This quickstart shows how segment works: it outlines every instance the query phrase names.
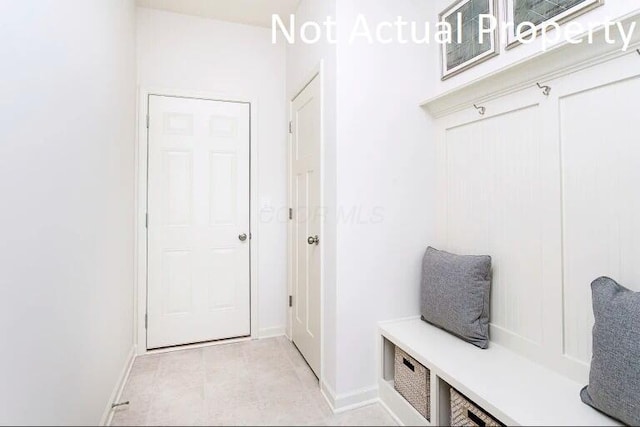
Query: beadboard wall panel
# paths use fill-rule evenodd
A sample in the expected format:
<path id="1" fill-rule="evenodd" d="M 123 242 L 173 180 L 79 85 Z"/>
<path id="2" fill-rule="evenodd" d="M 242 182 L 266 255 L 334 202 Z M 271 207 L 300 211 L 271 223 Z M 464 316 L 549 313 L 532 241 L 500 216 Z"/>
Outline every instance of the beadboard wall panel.
<path id="1" fill-rule="evenodd" d="M 534 125 L 539 121 L 537 105 L 451 129 L 446 132 L 448 197 L 446 205 L 450 220 L 447 227 L 448 247 L 460 253 L 491 254 L 494 259 L 494 271 L 492 307 L 493 326 L 539 345 L 542 339 L 541 316 L 542 299 L 538 287 L 542 280 L 542 241 L 543 215 L 539 212 L 542 205 L 541 184 L 540 131 Z M 507 258 L 512 262 L 500 262 Z"/>
<path id="2" fill-rule="evenodd" d="M 566 356 L 584 363 L 590 363 L 592 346 L 590 327 L 594 321 L 591 306 L 591 281 L 600 276 L 609 276 L 634 289 L 640 291 L 640 173 L 640 139 L 638 135 L 638 121 L 640 117 L 636 104 L 640 93 L 640 77 L 594 88 L 562 98 L 560 102 L 561 118 L 560 122 L 563 166 L 564 292 L 564 351 Z"/>
<path id="3" fill-rule="evenodd" d="M 533 87 L 484 103 L 485 114 L 472 107 L 437 119 L 438 184 L 438 246 L 449 251 L 471 254 L 488 254 L 493 257 L 494 275 L 491 301 L 492 309 L 491 339 L 578 381 L 588 381 L 593 321 L 590 284 L 597 277 L 608 275 L 630 288 L 640 291 L 640 192 L 637 188 L 640 178 L 640 141 L 637 136 L 638 110 L 635 104 L 640 94 L 640 71 L 637 54 L 627 54 L 592 66 L 572 75 L 546 81 L 553 91 L 546 97 L 539 88 Z"/>

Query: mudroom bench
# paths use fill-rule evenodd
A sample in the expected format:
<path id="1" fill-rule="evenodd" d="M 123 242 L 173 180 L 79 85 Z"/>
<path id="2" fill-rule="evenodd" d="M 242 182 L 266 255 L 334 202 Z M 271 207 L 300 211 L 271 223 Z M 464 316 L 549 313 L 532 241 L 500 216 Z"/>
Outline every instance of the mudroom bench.
<path id="1" fill-rule="evenodd" d="M 614 420 L 583 404 L 578 394 L 585 384 L 580 384 L 521 356 L 506 348 L 493 343 L 488 350 L 481 350 L 443 331 L 418 319 L 413 319 L 379 323 L 379 391 L 381 400 L 402 425 L 451 425 L 451 391 L 452 387 L 457 400 L 462 395 L 466 402 L 471 402 L 500 424 L 507 425 L 541 426 L 582 425 L 594 426 L 621 425 Z M 414 364 L 427 369 L 427 393 L 421 396 L 422 400 L 427 399 L 427 419 L 394 388 L 396 369 L 415 369 Z M 461 410 L 477 425 L 485 425 L 483 421 L 465 406 Z M 400 349 L 400 367 L 396 368 L 396 346 Z"/>

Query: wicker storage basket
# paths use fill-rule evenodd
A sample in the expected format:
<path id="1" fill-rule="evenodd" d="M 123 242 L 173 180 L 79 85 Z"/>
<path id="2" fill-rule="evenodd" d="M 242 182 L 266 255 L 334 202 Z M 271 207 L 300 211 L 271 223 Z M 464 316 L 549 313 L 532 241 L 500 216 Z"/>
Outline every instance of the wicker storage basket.
<path id="1" fill-rule="evenodd" d="M 426 419 L 430 421 L 430 374 L 429 370 L 420 364 L 397 346 L 395 349 L 395 374 L 394 385 L 396 390 Z"/>
<path id="2" fill-rule="evenodd" d="M 451 387 L 451 426 L 457 426 L 466 427 L 470 426 L 475 427 L 500 427 L 503 425 L 454 389 Z"/>

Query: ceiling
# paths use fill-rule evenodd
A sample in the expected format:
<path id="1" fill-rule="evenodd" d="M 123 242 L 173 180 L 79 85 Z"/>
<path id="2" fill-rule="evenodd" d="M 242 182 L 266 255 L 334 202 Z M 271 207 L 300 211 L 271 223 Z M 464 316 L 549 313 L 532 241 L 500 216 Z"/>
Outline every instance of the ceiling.
<path id="1" fill-rule="evenodd" d="M 138 6 L 209 18 L 226 21 L 264 27 L 270 27 L 273 13 L 283 16 L 287 16 L 295 12 L 300 0 L 137 0 Z"/>

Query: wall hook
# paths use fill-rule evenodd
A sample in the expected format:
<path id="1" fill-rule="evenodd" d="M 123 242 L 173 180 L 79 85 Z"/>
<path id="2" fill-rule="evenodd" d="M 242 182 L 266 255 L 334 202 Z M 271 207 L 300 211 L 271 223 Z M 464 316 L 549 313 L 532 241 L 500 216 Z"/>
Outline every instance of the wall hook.
<path id="1" fill-rule="evenodd" d="M 474 108 L 478 111 L 480 115 L 485 115 L 486 111 L 486 107 L 482 106 L 478 106 L 475 104 L 473 104 Z"/>
<path id="2" fill-rule="evenodd" d="M 537 83 L 537 86 L 541 89 L 543 89 L 543 93 L 545 96 L 549 96 L 551 92 L 552 88 L 550 86 L 542 85 L 539 83 Z"/>
<path id="3" fill-rule="evenodd" d="M 640 49 L 636 49 L 636 51 L 640 56 Z"/>

